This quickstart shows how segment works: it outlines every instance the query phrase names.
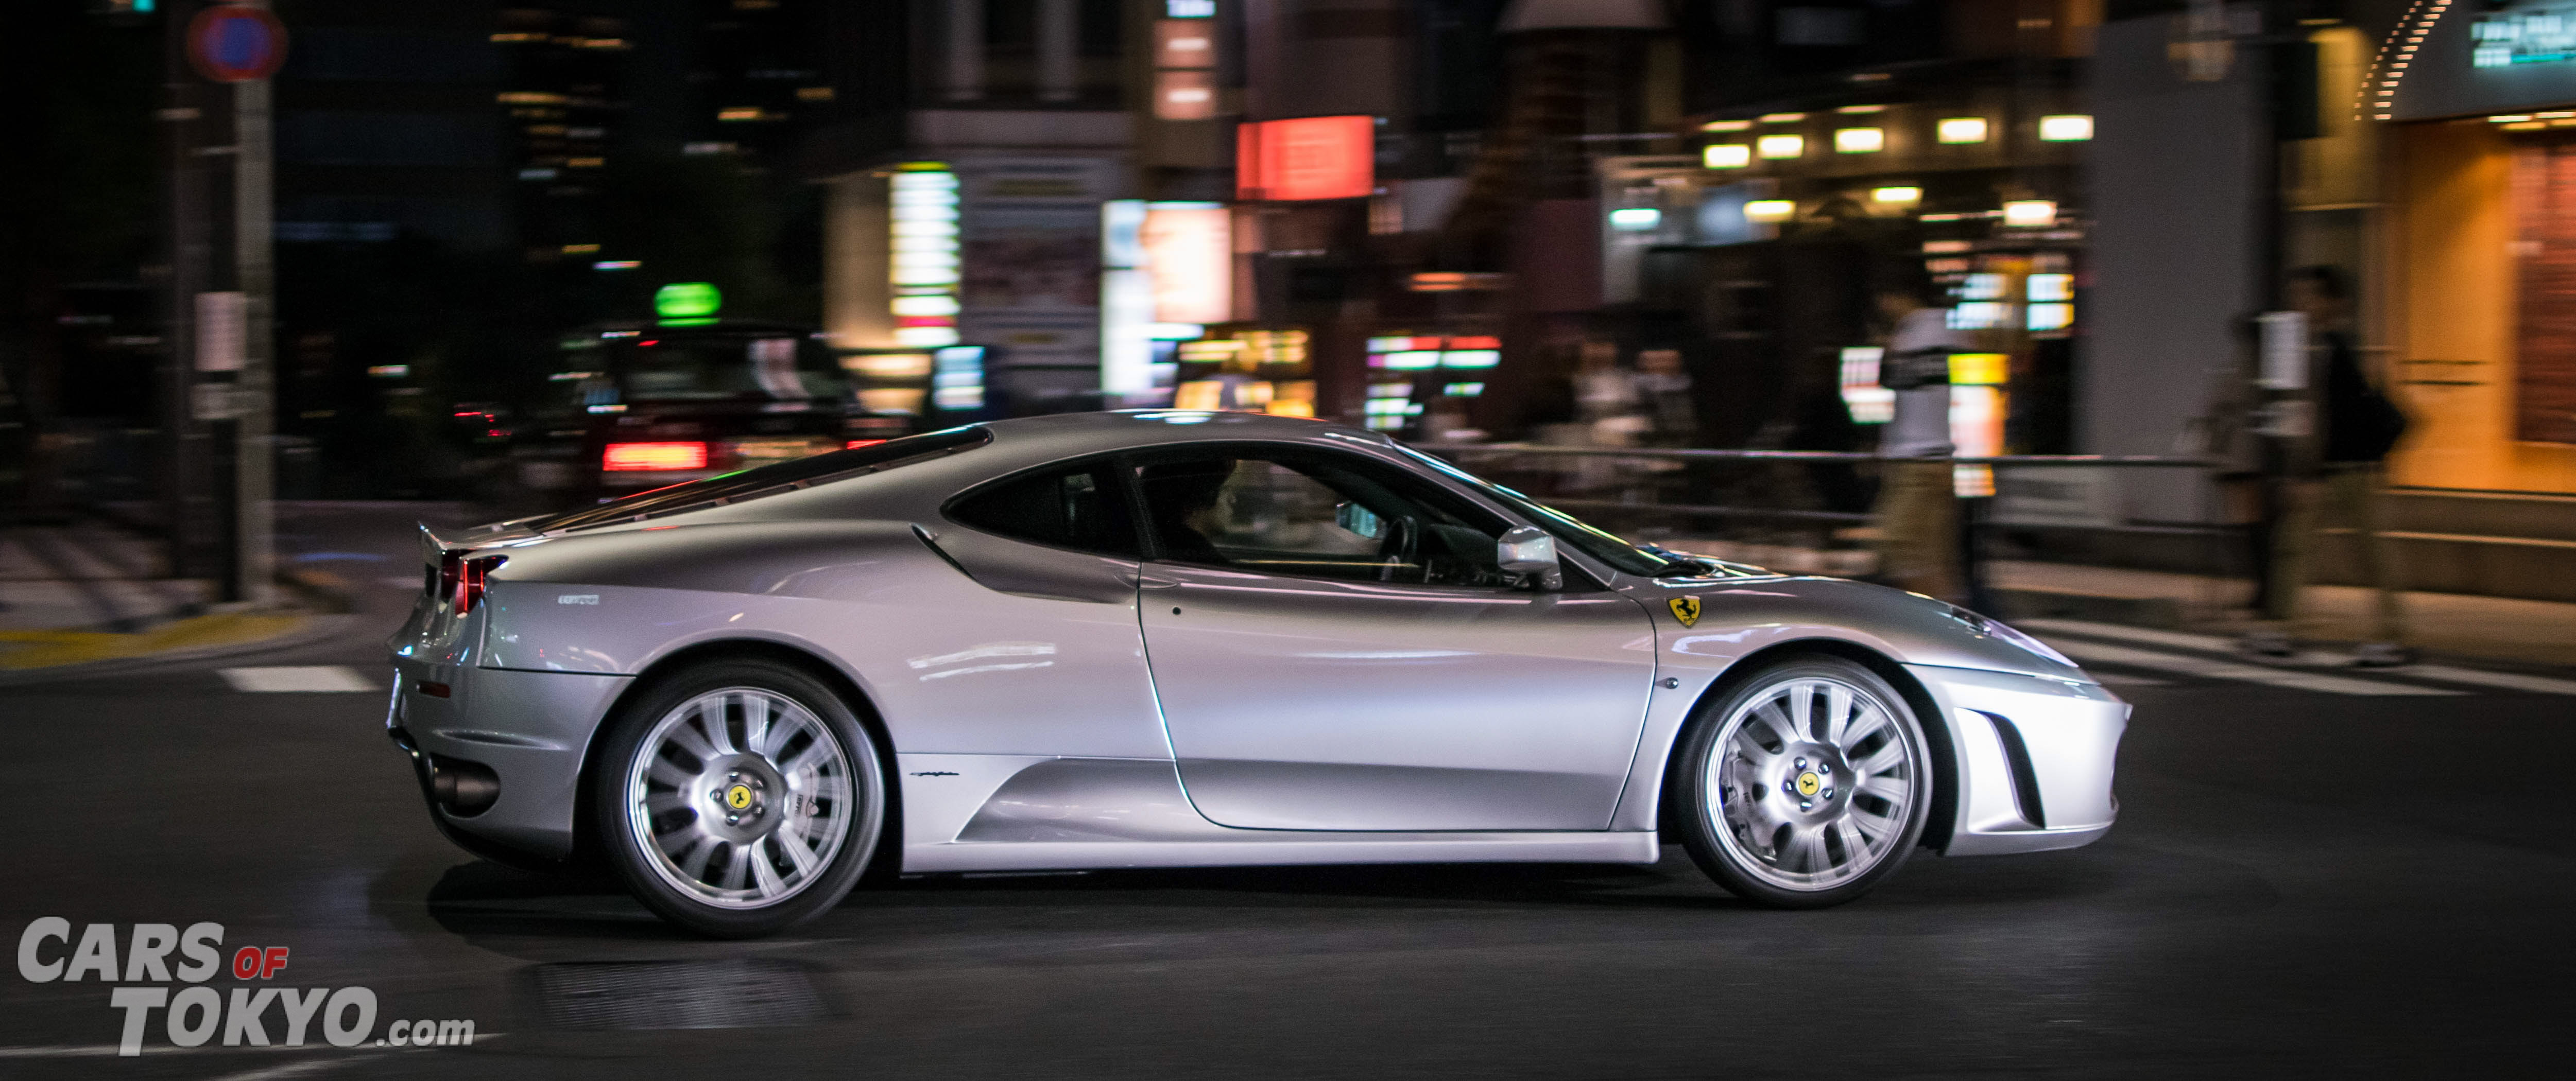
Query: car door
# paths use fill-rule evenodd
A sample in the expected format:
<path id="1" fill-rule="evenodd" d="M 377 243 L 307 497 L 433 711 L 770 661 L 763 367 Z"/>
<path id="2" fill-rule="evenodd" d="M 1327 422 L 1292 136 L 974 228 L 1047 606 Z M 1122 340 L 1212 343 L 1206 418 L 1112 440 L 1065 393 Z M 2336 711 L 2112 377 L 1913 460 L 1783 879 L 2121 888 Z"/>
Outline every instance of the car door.
<path id="1" fill-rule="evenodd" d="M 1654 672 L 1651 623 L 1636 602 L 1568 574 L 1568 589 L 1538 590 L 1495 567 L 1494 543 L 1509 522 L 1406 471 L 1357 455 L 1295 448 L 1224 445 L 1137 461 L 1134 473 L 1152 546 L 1139 600 L 1154 687 L 1188 795 L 1203 815 L 1225 826 L 1301 830 L 1596 830 L 1606 828 L 1629 767 Z"/>
<path id="2" fill-rule="evenodd" d="M 954 527 L 937 530 L 930 546 L 990 594 L 971 596 L 954 611 L 927 613 L 904 633 L 913 646 L 899 676 L 909 709 L 942 719 L 939 742 L 906 750 L 945 753 L 1047 754 L 1092 757 L 1163 758 L 1169 749 L 1156 717 L 1135 608 L 1138 540 L 1121 466 L 1102 461 L 1053 466 L 983 485 L 956 498 L 942 512 Z"/>

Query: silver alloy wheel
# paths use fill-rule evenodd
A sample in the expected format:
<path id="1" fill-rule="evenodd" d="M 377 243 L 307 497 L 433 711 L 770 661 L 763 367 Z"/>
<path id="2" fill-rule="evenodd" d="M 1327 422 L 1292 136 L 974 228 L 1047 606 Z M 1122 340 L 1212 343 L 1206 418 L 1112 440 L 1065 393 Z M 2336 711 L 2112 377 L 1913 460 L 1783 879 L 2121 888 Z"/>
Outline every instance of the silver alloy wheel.
<path id="1" fill-rule="evenodd" d="M 820 718 L 800 703 L 771 690 L 733 686 L 701 694 L 667 712 L 646 736 L 627 771 L 626 819 L 638 848 L 663 881 L 695 900 L 718 907 L 748 910 L 778 904 L 809 887 L 839 854 L 862 807 L 855 786 L 875 776 L 855 777 L 848 751 Z"/>
<path id="2" fill-rule="evenodd" d="M 1707 811 L 1714 836 L 1736 866 L 1764 882 L 1791 891 L 1820 891 L 1847 882 L 1884 862 L 1904 834 L 1925 779 L 1925 756 L 1914 732 L 1873 692 L 1832 677 L 1802 675 L 1782 681 L 1743 701 L 1724 721 L 1708 758 L 1704 791 L 1715 794 Z"/>

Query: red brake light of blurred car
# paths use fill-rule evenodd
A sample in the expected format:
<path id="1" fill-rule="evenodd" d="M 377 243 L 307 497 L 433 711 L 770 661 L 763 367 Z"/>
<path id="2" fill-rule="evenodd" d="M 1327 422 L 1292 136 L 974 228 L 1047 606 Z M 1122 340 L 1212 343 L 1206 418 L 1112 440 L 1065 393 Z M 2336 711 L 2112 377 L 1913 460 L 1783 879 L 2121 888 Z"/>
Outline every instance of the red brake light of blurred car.
<path id="1" fill-rule="evenodd" d="M 887 441 L 883 439 L 855 439 L 846 441 L 845 449 L 853 449 L 880 444 Z"/>
<path id="2" fill-rule="evenodd" d="M 708 444 L 696 441 L 679 442 L 608 443 L 603 454 L 602 469 L 606 471 L 659 471 L 692 470 L 706 468 L 708 460 Z"/>

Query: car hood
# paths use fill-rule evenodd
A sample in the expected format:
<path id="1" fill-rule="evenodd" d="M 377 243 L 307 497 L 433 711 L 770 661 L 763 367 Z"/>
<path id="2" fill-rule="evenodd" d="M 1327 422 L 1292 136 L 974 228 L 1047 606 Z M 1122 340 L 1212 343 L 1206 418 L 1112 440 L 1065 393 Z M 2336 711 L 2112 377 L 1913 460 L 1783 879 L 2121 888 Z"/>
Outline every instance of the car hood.
<path id="1" fill-rule="evenodd" d="M 1748 575 L 1733 567 L 1707 576 L 1625 580 L 1619 588 L 1648 607 L 1667 649 L 1703 654 L 1722 653 L 1741 646 L 1745 651 L 1800 638 L 1835 639 L 1867 647 L 1902 663 L 1999 671 L 2047 678 L 2094 682 L 2080 668 L 2038 646 L 1999 622 L 1931 597 L 1846 579 L 1792 575 Z"/>

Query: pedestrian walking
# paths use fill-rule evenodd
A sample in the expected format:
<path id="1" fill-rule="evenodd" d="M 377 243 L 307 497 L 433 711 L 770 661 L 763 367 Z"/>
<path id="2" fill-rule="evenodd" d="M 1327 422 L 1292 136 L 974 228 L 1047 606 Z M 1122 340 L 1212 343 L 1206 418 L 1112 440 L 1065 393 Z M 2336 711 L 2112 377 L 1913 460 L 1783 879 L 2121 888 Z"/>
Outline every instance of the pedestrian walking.
<path id="1" fill-rule="evenodd" d="M 1692 398 L 1692 383 L 1678 348 L 1645 349 L 1637 355 L 1638 369 L 1633 380 L 1636 396 L 1651 426 L 1647 437 L 1654 446 L 1685 447 L 1696 443 L 1698 431 L 1696 411 Z"/>
<path id="2" fill-rule="evenodd" d="M 2317 265 L 2293 270 L 2286 285 L 2287 301 L 2303 318 L 2308 331 L 2310 370 L 2304 407 L 2293 411 L 2315 417 L 2316 424 L 2279 426 L 2288 440 L 2307 444 L 2288 451 L 2291 475 L 2280 485 L 2271 509 L 2269 566 L 2259 600 L 2260 615 L 2273 626 L 2246 639 L 2249 650 L 2283 656 L 2294 650 L 2293 641 L 2320 621 L 2302 596 L 2318 549 L 2330 528 L 2347 528 L 2356 543 L 2361 584 L 2374 592 L 2369 639 L 2355 649 L 2355 663 L 2364 666 L 2399 666 L 2413 659 L 2398 567 L 2388 553 L 2382 517 L 2385 459 L 2408 426 L 2404 414 L 2372 382 L 2361 363 L 2352 332 L 2352 295 L 2348 277 L 2336 267 Z"/>
<path id="3" fill-rule="evenodd" d="M 1879 384 L 1894 392 L 1894 415 L 1881 431 L 1881 486 L 1876 517 L 1881 577 L 1902 589 L 1946 600 L 1962 600 L 1958 510 L 1951 456 L 1949 363 L 1951 355 L 1974 348 L 1964 333 L 1948 326 L 1946 309 L 1931 305 L 1931 284 L 1926 280 L 1901 283 L 1878 291 L 1877 310 L 1887 329 L 1882 344 Z"/>

